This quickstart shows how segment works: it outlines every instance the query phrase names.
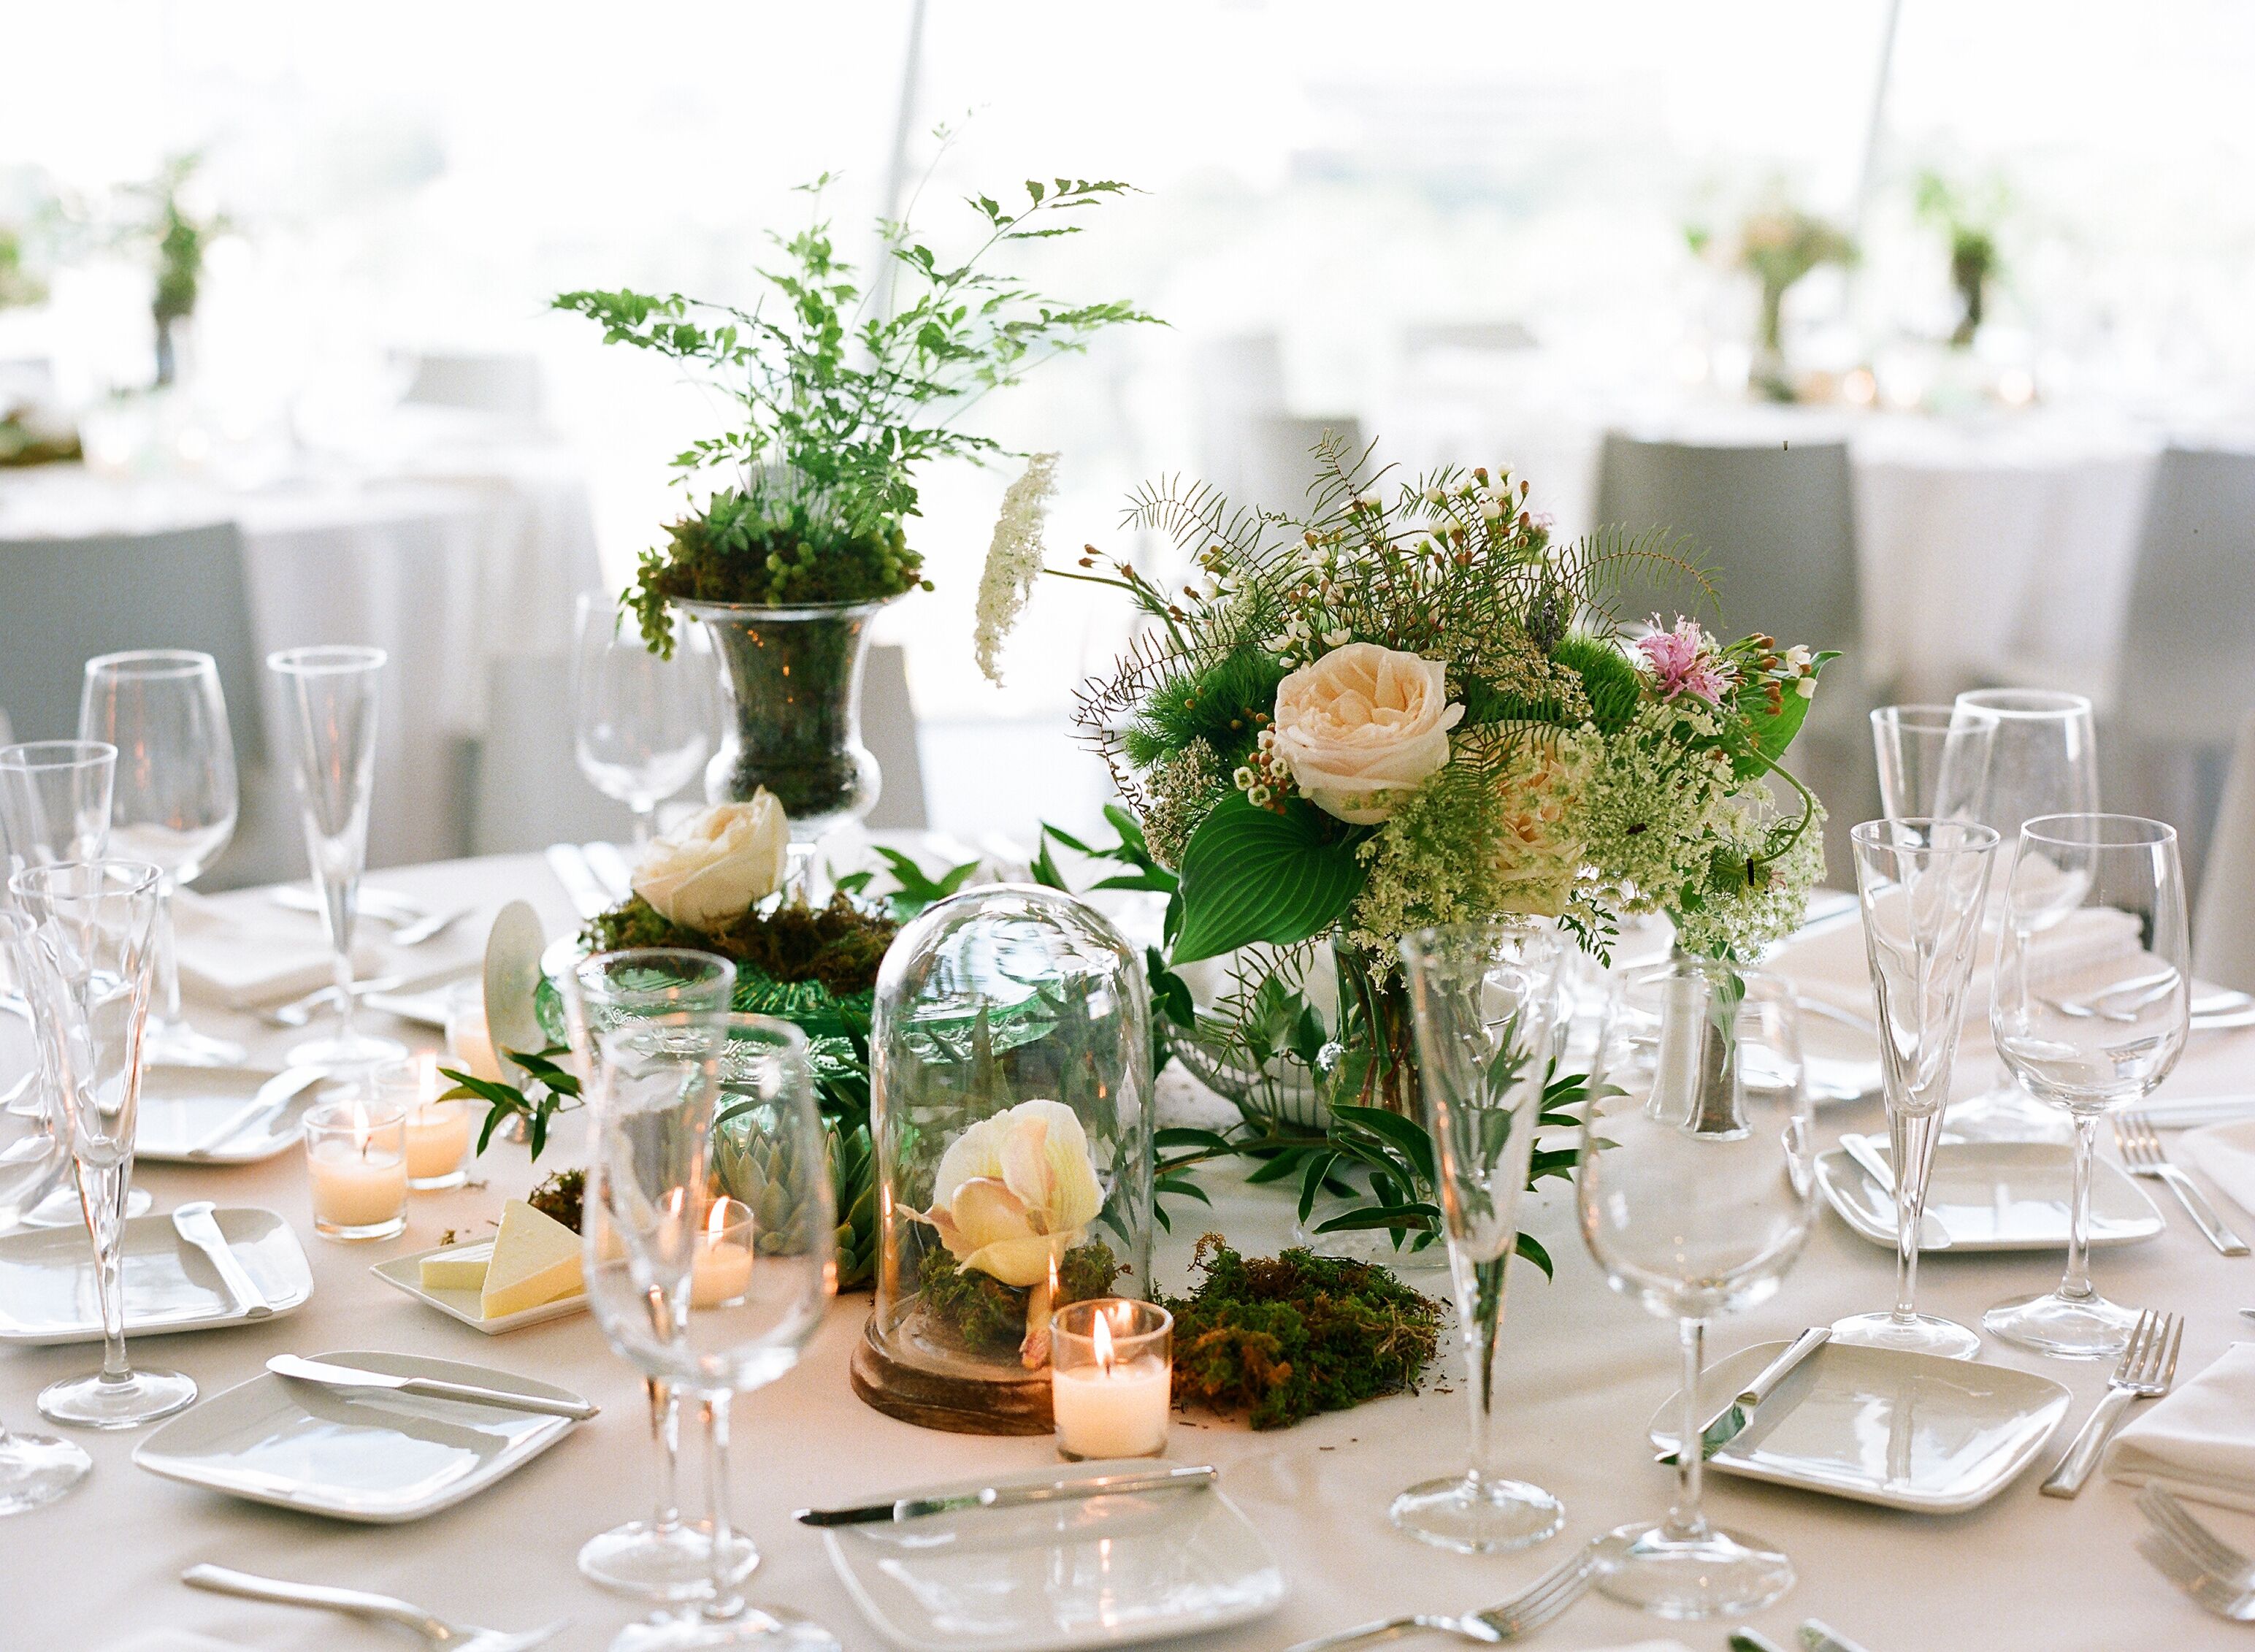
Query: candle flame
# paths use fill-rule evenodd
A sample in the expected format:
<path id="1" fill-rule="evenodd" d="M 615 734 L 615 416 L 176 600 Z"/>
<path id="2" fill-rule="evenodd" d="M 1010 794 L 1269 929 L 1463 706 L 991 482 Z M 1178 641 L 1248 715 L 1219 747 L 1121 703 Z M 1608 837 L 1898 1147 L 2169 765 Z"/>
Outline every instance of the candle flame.
<path id="1" fill-rule="evenodd" d="M 351 1124 L 355 1150 L 359 1156 L 366 1157 L 372 1132 L 365 1104 L 356 1098 L 353 1102 Z"/>
<path id="2" fill-rule="evenodd" d="M 1114 1364 L 1113 1336 L 1105 1314 L 1099 1311 L 1092 1319 L 1092 1335 L 1096 1362 L 1100 1370 L 1108 1374 Z"/>

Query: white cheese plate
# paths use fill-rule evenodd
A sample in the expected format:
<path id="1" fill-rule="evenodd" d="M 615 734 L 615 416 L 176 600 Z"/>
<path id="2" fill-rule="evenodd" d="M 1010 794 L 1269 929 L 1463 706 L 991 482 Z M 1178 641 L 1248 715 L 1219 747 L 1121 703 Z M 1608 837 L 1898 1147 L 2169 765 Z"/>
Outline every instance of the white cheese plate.
<path id="1" fill-rule="evenodd" d="M 493 1241 L 489 1239 L 464 1245 L 440 1247 L 374 1264 L 370 1270 L 376 1277 L 442 1313 L 486 1334 L 494 1335 L 586 1311 L 588 1304 L 584 1292 L 577 1292 L 558 1300 L 488 1319 L 480 1316 L 481 1291 L 471 1290 L 426 1290 L 420 1283 L 420 1266 L 425 1257 L 445 1255 L 460 1255 L 481 1249 L 489 1254 Z"/>

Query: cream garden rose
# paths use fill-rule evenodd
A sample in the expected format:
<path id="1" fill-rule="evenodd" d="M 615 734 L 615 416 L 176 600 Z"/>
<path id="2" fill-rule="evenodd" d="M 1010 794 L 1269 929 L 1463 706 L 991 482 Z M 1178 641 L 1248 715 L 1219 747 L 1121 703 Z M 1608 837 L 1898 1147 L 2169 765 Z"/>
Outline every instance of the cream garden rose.
<path id="1" fill-rule="evenodd" d="M 1274 711 L 1273 750 L 1302 792 L 1324 811 L 1348 823 L 1372 825 L 1386 820 L 1400 803 L 1450 760 L 1449 733 L 1464 715 L 1464 706 L 1447 701 L 1444 663 L 1367 643 L 1347 643 L 1289 674 L 1278 687 Z"/>
<path id="2" fill-rule="evenodd" d="M 1055 1100 L 1033 1099 L 973 1125 L 948 1146 L 936 1171 L 932 1206 L 924 1215 L 958 1262 L 1014 1287 L 1047 1286 L 1053 1264 L 1080 1241 L 1102 1206 L 1102 1196 L 1083 1126 L 1071 1108 Z"/>
<path id="3" fill-rule="evenodd" d="M 713 805 L 652 841 L 644 851 L 632 879 L 634 891 L 672 923 L 706 932 L 739 916 L 780 886 L 785 875 L 790 826 L 780 803 L 762 788 L 748 802 Z"/>

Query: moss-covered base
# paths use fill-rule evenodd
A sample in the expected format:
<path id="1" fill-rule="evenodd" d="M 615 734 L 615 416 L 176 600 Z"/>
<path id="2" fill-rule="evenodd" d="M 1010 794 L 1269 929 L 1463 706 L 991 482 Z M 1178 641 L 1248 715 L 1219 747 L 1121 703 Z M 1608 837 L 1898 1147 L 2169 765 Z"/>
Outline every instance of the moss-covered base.
<path id="1" fill-rule="evenodd" d="M 1015 1357 L 1028 1332 L 1029 1290 L 1009 1286 L 985 1273 L 960 1269 L 951 1254 L 937 1248 L 922 1257 L 918 1266 L 918 1301 L 926 1325 L 938 1339 L 987 1358 Z M 1113 1284 L 1126 1270 L 1103 1241 L 1090 1241 L 1065 1253 L 1059 1262 L 1052 1309 L 1071 1302 L 1110 1295 Z"/>

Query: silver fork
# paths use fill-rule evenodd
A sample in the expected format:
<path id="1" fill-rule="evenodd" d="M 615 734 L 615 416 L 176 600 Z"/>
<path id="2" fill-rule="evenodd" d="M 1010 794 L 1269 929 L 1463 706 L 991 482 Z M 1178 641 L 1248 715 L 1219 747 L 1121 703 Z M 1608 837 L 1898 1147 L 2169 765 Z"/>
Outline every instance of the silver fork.
<path id="1" fill-rule="evenodd" d="M 410 1603 L 390 1597 L 358 1591 L 275 1579 L 209 1564 L 191 1566 L 180 1575 L 182 1582 L 200 1589 L 260 1600 L 324 1608 L 350 1615 L 400 1624 L 411 1630 L 439 1652 L 525 1652 L 551 1640 L 570 1624 L 563 1619 L 541 1629 L 516 1634 L 450 1622 Z"/>
<path id="2" fill-rule="evenodd" d="M 2255 1621 L 2255 1590 L 2216 1574 L 2175 1536 L 2173 1527 L 2154 1526 L 2138 1540 L 2138 1550 L 2159 1571 L 2212 1613 L 2233 1621 Z"/>
<path id="3" fill-rule="evenodd" d="M 2078 1494 L 2128 1406 L 2138 1398 L 2157 1397 L 2168 1392 L 2176 1367 L 2183 1325 L 2182 1317 L 2149 1309 L 2141 1313 L 2114 1373 L 2109 1377 L 2109 1392 L 2099 1402 L 2061 1462 L 2039 1489 L 2046 1495 L 2071 1499 Z"/>
<path id="4" fill-rule="evenodd" d="M 338 988 L 332 984 L 315 990 L 299 998 L 256 1011 L 259 1019 L 270 1026 L 284 1029 L 302 1029 L 310 1023 L 317 1011 L 337 1002 Z M 408 977 L 401 974 L 356 981 L 351 988 L 355 997 L 394 990 L 405 984 Z"/>
<path id="5" fill-rule="evenodd" d="M 2133 1111 L 2117 1114 L 2113 1121 L 2114 1135 L 2125 1167 L 2132 1175 L 2163 1180 L 2209 1241 L 2220 1253 L 2232 1257 L 2250 1255 L 2250 1247 L 2226 1226 L 2189 1176 L 2169 1161 L 2151 1123 L 2142 1114 Z"/>
<path id="6" fill-rule="evenodd" d="M 2163 1487 L 2150 1482 L 2141 1490 L 2138 1501 L 2141 1512 L 2205 1571 L 2231 1585 L 2236 1591 L 2255 1592 L 2255 1562 L 2222 1540 Z"/>
<path id="7" fill-rule="evenodd" d="M 1417 1631 L 1438 1631 L 1476 1643 L 1493 1644 L 1516 1639 L 1558 1617 L 1589 1591 L 1598 1570 L 1598 1546 L 1593 1542 L 1514 1597 L 1497 1606 L 1459 1617 L 1443 1614 L 1415 1614 L 1375 1621 L 1297 1643 L 1285 1652 L 1322 1652 L 1389 1639 Z"/>

